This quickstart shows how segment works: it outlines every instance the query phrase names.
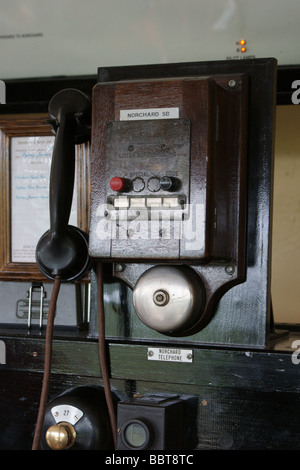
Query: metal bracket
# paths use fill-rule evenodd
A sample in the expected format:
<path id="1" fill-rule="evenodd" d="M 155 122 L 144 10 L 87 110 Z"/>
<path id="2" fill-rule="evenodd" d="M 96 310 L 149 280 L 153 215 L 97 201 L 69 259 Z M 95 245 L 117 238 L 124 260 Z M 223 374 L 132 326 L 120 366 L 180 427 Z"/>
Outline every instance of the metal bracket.
<path id="1" fill-rule="evenodd" d="M 29 298 L 28 313 L 28 327 L 30 330 L 31 326 L 32 305 L 32 296 L 34 291 L 39 290 L 40 290 L 40 308 L 39 325 L 41 330 L 43 326 L 43 300 L 45 296 L 44 288 L 42 282 L 33 282 L 30 287 L 27 294 Z"/>

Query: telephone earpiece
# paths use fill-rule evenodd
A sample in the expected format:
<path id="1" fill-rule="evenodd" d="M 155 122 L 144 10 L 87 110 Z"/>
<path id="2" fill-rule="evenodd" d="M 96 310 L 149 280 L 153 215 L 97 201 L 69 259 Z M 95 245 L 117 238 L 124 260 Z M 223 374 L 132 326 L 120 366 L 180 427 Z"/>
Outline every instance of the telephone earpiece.
<path id="1" fill-rule="evenodd" d="M 56 133 L 51 166 L 49 202 L 50 216 L 50 228 L 40 239 L 36 248 L 36 262 L 41 272 L 48 278 L 52 280 L 59 276 L 62 282 L 69 282 L 77 280 L 85 276 L 90 266 L 90 260 L 88 252 L 88 236 L 80 229 L 68 224 L 69 220 L 73 196 L 75 165 L 75 145 L 90 140 L 91 103 L 89 98 L 79 90 L 73 89 L 65 89 L 54 95 L 49 104 L 49 113 L 54 122 Z"/>

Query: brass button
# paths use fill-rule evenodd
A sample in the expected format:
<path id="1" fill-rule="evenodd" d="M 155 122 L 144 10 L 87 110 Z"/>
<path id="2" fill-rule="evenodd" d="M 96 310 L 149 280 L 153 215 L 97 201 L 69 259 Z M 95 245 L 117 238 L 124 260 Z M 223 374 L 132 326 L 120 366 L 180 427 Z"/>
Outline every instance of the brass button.
<path id="1" fill-rule="evenodd" d="M 46 441 L 51 450 L 61 450 L 69 448 L 74 445 L 76 438 L 76 432 L 73 426 L 70 423 L 62 422 L 52 426 L 47 430 L 46 435 Z"/>

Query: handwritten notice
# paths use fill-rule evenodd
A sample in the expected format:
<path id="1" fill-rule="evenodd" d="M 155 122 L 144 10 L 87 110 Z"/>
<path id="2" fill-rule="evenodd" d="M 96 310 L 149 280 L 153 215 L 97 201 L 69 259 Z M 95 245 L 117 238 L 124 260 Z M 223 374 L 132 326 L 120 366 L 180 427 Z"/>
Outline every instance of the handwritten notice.
<path id="1" fill-rule="evenodd" d="M 39 239 L 44 232 L 49 229 L 49 186 L 51 163 L 54 140 L 54 136 L 32 136 L 28 137 L 13 137 L 11 140 L 11 261 L 14 262 L 30 263 L 35 262 L 35 253 L 36 245 Z M 76 225 L 77 216 L 76 205 L 76 191 L 74 191 L 73 204 L 69 223 Z"/>

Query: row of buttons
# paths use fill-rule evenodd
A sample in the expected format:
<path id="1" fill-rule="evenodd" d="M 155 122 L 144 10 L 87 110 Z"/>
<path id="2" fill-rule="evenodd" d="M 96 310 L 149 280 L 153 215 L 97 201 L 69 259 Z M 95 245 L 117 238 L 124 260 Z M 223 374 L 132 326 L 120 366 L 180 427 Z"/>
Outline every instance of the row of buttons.
<path id="1" fill-rule="evenodd" d="M 158 197 L 157 198 L 151 197 L 132 197 L 130 198 L 126 196 L 119 196 L 114 199 L 113 204 L 115 208 L 120 209 L 139 209 L 156 208 L 160 208 L 181 209 L 183 201 L 182 197 L 162 197 L 164 198 Z"/>
<path id="2" fill-rule="evenodd" d="M 135 192 L 140 192 L 144 190 L 146 186 L 146 183 L 144 179 L 140 177 L 136 177 L 131 181 L 126 178 L 115 176 L 110 181 L 110 187 L 113 191 L 120 192 L 126 192 L 132 189 Z M 147 181 L 147 189 L 151 192 L 156 192 L 160 190 L 171 191 L 175 191 L 179 189 L 180 184 L 179 180 L 175 178 L 167 176 L 159 177 L 151 176 Z"/>

